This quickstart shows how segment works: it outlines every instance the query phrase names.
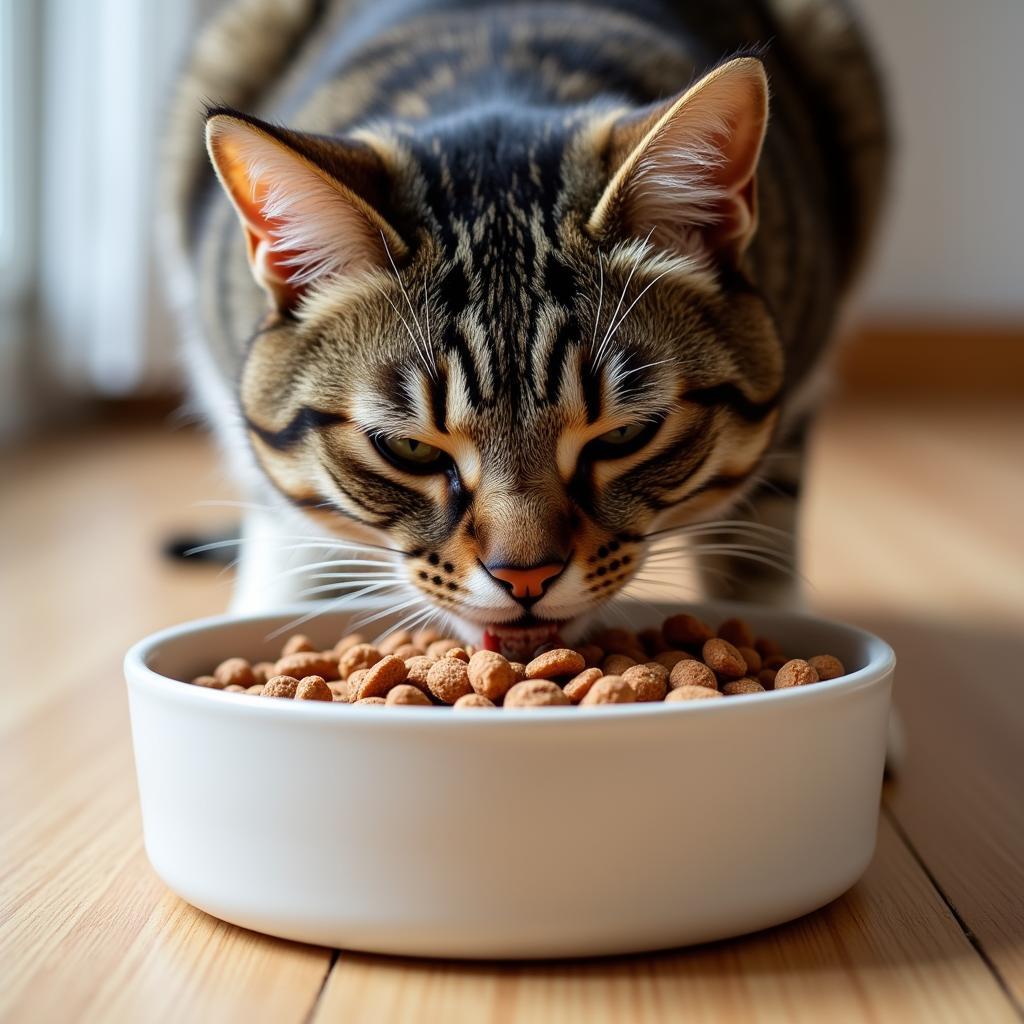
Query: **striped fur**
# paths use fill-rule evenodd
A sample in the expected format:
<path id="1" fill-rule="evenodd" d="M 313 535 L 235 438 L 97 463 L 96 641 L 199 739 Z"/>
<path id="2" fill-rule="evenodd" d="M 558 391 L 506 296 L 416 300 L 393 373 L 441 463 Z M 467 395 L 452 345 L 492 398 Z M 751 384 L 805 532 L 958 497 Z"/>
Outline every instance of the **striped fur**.
<path id="1" fill-rule="evenodd" d="M 843 295 L 860 263 L 878 211 L 885 127 L 871 67 L 855 29 L 837 2 L 639 1 L 625 11 L 609 3 L 538 3 L 414 0 L 236 1 L 203 38 L 173 117 L 167 246 L 181 289 L 196 388 L 251 494 L 326 533 L 394 548 L 401 577 L 438 607 L 475 624 L 519 621 L 524 612 L 482 567 L 568 560 L 568 568 L 529 613 L 537 619 L 576 619 L 621 589 L 643 563 L 652 531 L 720 516 L 742 497 L 755 498 L 775 446 L 790 443 Z M 718 64 L 724 75 L 768 76 L 772 98 L 768 133 L 749 142 L 758 176 L 730 184 L 723 148 L 739 129 L 727 107 L 710 109 L 696 130 L 657 134 L 675 109 L 698 110 L 686 89 Z M 230 202 L 202 162 L 199 96 L 215 104 L 210 131 L 221 180 L 233 191 L 217 139 L 236 139 L 242 187 Z M 395 466 L 382 439 L 412 437 L 446 454 L 445 468 L 422 474 Z M 600 438 L 618 427 L 641 430 L 637 448 L 618 458 Z M 756 55 L 725 65 L 722 58 L 740 51 Z"/>

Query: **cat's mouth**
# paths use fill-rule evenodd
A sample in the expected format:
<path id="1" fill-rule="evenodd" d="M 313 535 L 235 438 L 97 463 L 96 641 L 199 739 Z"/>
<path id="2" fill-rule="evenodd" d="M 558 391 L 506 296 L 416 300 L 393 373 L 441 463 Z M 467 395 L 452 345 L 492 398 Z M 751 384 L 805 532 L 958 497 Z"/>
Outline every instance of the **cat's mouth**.
<path id="1" fill-rule="evenodd" d="M 485 649 L 499 652 L 511 660 L 522 661 L 531 660 L 537 648 L 547 644 L 560 642 L 559 632 L 563 623 L 550 620 L 539 620 L 527 614 L 513 623 L 492 625 L 484 629 L 482 645 Z"/>

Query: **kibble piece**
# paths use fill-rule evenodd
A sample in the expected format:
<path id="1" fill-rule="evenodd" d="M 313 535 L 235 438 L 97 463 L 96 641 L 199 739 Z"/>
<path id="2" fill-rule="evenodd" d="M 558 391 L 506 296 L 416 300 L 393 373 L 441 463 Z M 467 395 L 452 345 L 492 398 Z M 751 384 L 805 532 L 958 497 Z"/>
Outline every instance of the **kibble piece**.
<path id="1" fill-rule="evenodd" d="M 580 647 L 578 651 L 584 658 L 587 668 L 599 667 L 606 653 L 603 648 L 595 644 L 587 644 Z"/>
<path id="2" fill-rule="evenodd" d="M 494 702 L 500 702 L 508 691 L 518 680 L 508 660 L 496 652 L 480 649 L 468 661 L 468 677 L 475 692 Z"/>
<path id="3" fill-rule="evenodd" d="M 530 708 L 534 707 L 568 705 L 570 700 L 556 683 L 540 678 L 529 678 L 512 686 L 504 697 L 504 708 Z M 579 658 L 581 664 L 583 659 Z"/>
<path id="4" fill-rule="evenodd" d="M 264 684 L 275 674 L 275 663 L 266 661 L 252 664 L 252 670 L 255 683 Z"/>
<path id="5" fill-rule="evenodd" d="M 298 653 L 315 651 L 316 649 L 310 640 L 308 636 L 301 634 L 296 634 L 288 638 L 282 647 L 281 656 L 284 657 Z"/>
<path id="6" fill-rule="evenodd" d="M 722 639 L 713 638 L 705 642 L 702 649 L 702 656 L 705 663 L 717 674 L 728 679 L 744 677 L 747 672 L 747 666 L 742 656 L 734 645 Z"/>
<path id="7" fill-rule="evenodd" d="M 747 666 L 747 672 L 751 677 L 756 676 L 762 667 L 762 658 L 755 648 L 747 646 L 737 646 L 737 649 Z"/>
<path id="8" fill-rule="evenodd" d="M 774 689 L 774 684 L 777 670 L 771 669 L 763 669 L 757 673 L 757 679 L 766 690 Z"/>
<path id="9" fill-rule="evenodd" d="M 472 691 L 467 664 L 456 658 L 440 657 L 429 669 L 426 680 L 430 692 L 439 700 L 446 704 L 454 704 L 459 698 Z"/>
<path id="10" fill-rule="evenodd" d="M 698 647 L 714 636 L 713 631 L 705 622 L 689 614 L 679 614 L 667 618 L 662 625 L 662 634 L 667 644 L 671 647 Z"/>
<path id="11" fill-rule="evenodd" d="M 524 680 L 526 677 L 526 665 L 520 662 L 515 661 L 511 661 L 510 666 L 516 677 L 517 682 Z"/>
<path id="12" fill-rule="evenodd" d="M 354 646 L 367 642 L 365 638 L 361 633 L 353 633 L 347 635 L 338 641 L 334 648 L 334 653 L 339 657 Z"/>
<path id="13" fill-rule="evenodd" d="M 840 677 L 846 674 L 845 667 L 839 659 L 831 655 L 817 655 L 807 659 L 808 664 L 816 670 L 820 682 Z"/>
<path id="14" fill-rule="evenodd" d="M 726 696 L 732 696 L 764 692 L 764 687 L 755 679 L 748 677 L 744 677 L 739 679 L 729 681 L 723 684 L 721 688 L 721 693 Z"/>
<path id="15" fill-rule="evenodd" d="M 376 696 L 372 696 L 359 699 L 353 703 L 353 706 L 358 706 L 379 705 L 383 706 L 386 702 L 384 698 Z"/>
<path id="16" fill-rule="evenodd" d="M 334 695 L 327 683 L 321 676 L 311 675 L 300 680 L 294 694 L 295 700 L 333 701 Z"/>
<path id="17" fill-rule="evenodd" d="M 348 679 L 353 672 L 370 668 L 380 660 L 382 656 L 376 647 L 367 643 L 358 643 L 347 649 L 339 658 L 338 670 L 342 678 Z"/>
<path id="18" fill-rule="evenodd" d="M 671 689 L 687 686 L 698 686 L 717 691 L 717 678 L 712 670 L 702 662 L 692 659 L 679 662 L 673 667 L 670 674 L 669 685 Z"/>
<path id="19" fill-rule="evenodd" d="M 415 686 L 425 692 L 429 691 L 427 680 L 428 672 L 436 660 L 424 655 L 418 655 L 405 660 L 407 672 L 406 682 Z"/>
<path id="20" fill-rule="evenodd" d="M 334 700 L 349 703 L 351 702 L 350 681 L 328 682 L 328 686 L 332 693 Z"/>
<path id="21" fill-rule="evenodd" d="M 755 634 L 751 627 L 742 618 L 730 618 L 720 624 L 717 633 L 717 637 L 727 641 L 736 647 L 748 647 L 753 648 L 756 640 Z"/>
<path id="22" fill-rule="evenodd" d="M 232 684 L 224 688 L 224 692 L 247 692 L 245 687 L 240 686 Z"/>
<path id="23" fill-rule="evenodd" d="M 563 691 L 573 704 L 578 704 L 589 691 L 595 682 L 603 676 L 602 670 L 597 667 L 588 667 L 564 685 Z"/>
<path id="24" fill-rule="evenodd" d="M 660 628 L 655 627 L 641 630 L 637 632 L 637 639 L 642 647 L 650 658 L 666 650 L 667 646 L 662 635 Z"/>
<path id="25" fill-rule="evenodd" d="M 604 629 L 594 636 L 593 643 L 603 648 L 605 652 L 609 654 L 633 651 L 642 646 L 632 631 L 617 627 Z"/>
<path id="26" fill-rule="evenodd" d="M 223 683 L 214 676 L 210 675 L 203 675 L 197 677 L 192 680 L 192 685 L 205 688 L 222 689 L 226 688 L 226 684 Z"/>
<path id="27" fill-rule="evenodd" d="M 385 638 L 379 641 L 376 645 L 381 654 L 396 654 L 399 647 L 412 642 L 412 635 L 407 629 L 401 629 L 392 633 Z"/>
<path id="28" fill-rule="evenodd" d="M 334 680 L 340 677 L 338 663 L 332 651 L 327 652 L 298 652 L 279 659 L 275 666 L 275 675 L 288 675 L 299 678 L 311 675 L 318 675 L 327 680 Z"/>
<path id="29" fill-rule="evenodd" d="M 458 699 L 453 706 L 453 710 L 469 710 L 481 708 L 488 709 L 494 709 L 498 706 L 485 696 L 475 692 L 463 696 Z"/>
<path id="30" fill-rule="evenodd" d="M 454 647 L 445 652 L 444 657 L 455 658 L 463 662 L 468 664 L 470 657 L 469 653 L 462 647 Z"/>
<path id="31" fill-rule="evenodd" d="M 576 675 L 586 667 L 585 660 L 578 652 L 564 648 L 560 648 L 546 652 L 535 658 L 526 665 L 526 680 L 543 680 Z"/>
<path id="32" fill-rule="evenodd" d="M 294 698 L 298 686 L 299 680 L 293 677 L 285 675 L 276 675 L 270 679 L 264 687 L 262 693 L 263 696 L 281 698 Z"/>
<path id="33" fill-rule="evenodd" d="M 245 693 L 252 695 L 262 695 L 265 685 L 257 683 L 245 689 Z"/>
<path id="34" fill-rule="evenodd" d="M 713 690 L 701 685 L 681 685 L 671 690 L 665 698 L 665 702 L 698 700 L 708 698 L 719 698 L 723 696 L 717 689 Z"/>
<path id="35" fill-rule="evenodd" d="M 212 674 L 221 687 L 233 684 L 246 687 L 253 685 L 255 681 L 250 663 L 245 658 L 233 657 L 221 662 L 214 670 Z"/>
<path id="36" fill-rule="evenodd" d="M 620 654 L 610 654 L 601 662 L 601 667 L 605 675 L 621 675 L 629 668 L 638 664 L 637 660 L 626 655 Z"/>
<path id="37" fill-rule="evenodd" d="M 623 673 L 621 678 L 631 686 L 635 693 L 637 702 L 660 701 L 664 698 L 668 689 L 667 678 L 668 674 L 663 667 L 654 663 L 647 663 L 634 666 L 628 669 Z"/>
<path id="38" fill-rule="evenodd" d="M 671 672 L 675 665 L 680 661 L 693 660 L 693 656 L 687 652 L 679 650 L 667 650 L 656 655 L 653 660 L 667 669 Z"/>
<path id="39" fill-rule="evenodd" d="M 773 656 L 779 656 L 783 654 L 782 646 L 778 642 L 773 639 L 765 637 L 757 637 L 754 643 L 754 647 L 762 657 L 765 660 Z"/>
<path id="40" fill-rule="evenodd" d="M 413 635 L 412 642 L 425 651 L 434 642 L 443 638 L 442 634 L 435 628 L 425 628 L 416 631 Z"/>
<path id="41" fill-rule="evenodd" d="M 388 705 L 416 705 L 431 706 L 431 702 L 428 696 L 417 687 L 406 683 L 400 683 L 388 691 L 385 701 Z"/>
<path id="42" fill-rule="evenodd" d="M 377 663 L 365 671 L 357 690 L 357 699 L 373 696 L 384 697 L 392 687 L 406 680 L 408 672 L 404 661 L 394 655 L 386 655 Z"/>
<path id="43" fill-rule="evenodd" d="M 392 653 L 404 660 L 413 657 L 425 655 L 425 650 L 412 643 L 407 643 L 397 647 Z"/>
<path id="44" fill-rule="evenodd" d="M 762 668 L 777 670 L 790 660 L 782 654 L 777 655 L 773 655 L 763 656 L 762 664 Z"/>
<path id="45" fill-rule="evenodd" d="M 604 704 L 614 704 L 633 703 L 637 699 L 635 690 L 622 676 L 614 675 L 605 675 L 593 684 L 586 695 L 580 701 L 581 706 L 588 706 Z"/>
<path id="46" fill-rule="evenodd" d="M 800 659 L 792 659 L 780 667 L 776 674 L 773 688 L 777 690 L 791 687 L 811 684 L 819 681 L 818 673 L 807 661 Z"/>
<path id="47" fill-rule="evenodd" d="M 461 644 L 457 641 L 449 638 L 443 638 L 431 642 L 426 648 L 427 655 L 434 658 L 440 658 L 445 656 L 449 651 L 460 648 Z"/>

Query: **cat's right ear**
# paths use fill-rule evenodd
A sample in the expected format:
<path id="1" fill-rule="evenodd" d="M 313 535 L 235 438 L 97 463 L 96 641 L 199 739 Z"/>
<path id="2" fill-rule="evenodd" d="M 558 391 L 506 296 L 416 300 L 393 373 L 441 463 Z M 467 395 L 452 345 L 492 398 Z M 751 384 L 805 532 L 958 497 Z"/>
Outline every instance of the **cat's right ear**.
<path id="1" fill-rule="evenodd" d="M 254 276 L 278 312 L 292 311 L 308 288 L 325 279 L 389 267 L 391 260 L 400 260 L 407 252 L 403 240 L 367 198 L 386 175 L 376 155 L 366 146 L 285 131 L 233 112 L 213 110 L 206 119 L 207 147 L 218 177 L 238 213 L 245 236 L 249 261 Z"/>

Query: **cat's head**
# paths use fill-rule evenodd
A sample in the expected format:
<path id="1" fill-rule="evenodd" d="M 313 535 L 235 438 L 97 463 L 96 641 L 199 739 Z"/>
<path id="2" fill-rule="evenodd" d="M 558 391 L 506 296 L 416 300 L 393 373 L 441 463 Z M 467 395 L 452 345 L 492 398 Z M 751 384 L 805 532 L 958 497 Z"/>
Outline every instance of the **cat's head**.
<path id="1" fill-rule="evenodd" d="M 618 592 L 640 567 L 653 524 L 702 519 L 735 498 L 757 465 L 772 435 L 783 366 L 770 313 L 742 270 L 742 256 L 757 223 L 755 173 L 767 118 L 767 86 L 760 62 L 745 58 L 725 64 L 679 96 L 642 111 L 591 106 L 563 111 L 482 107 L 473 117 L 371 126 L 337 139 L 280 129 L 232 112 L 211 111 L 207 131 L 211 157 L 242 222 L 251 268 L 270 300 L 270 314 L 249 345 L 239 396 L 257 460 L 276 488 L 340 536 L 374 541 L 402 551 L 402 573 L 432 604 L 482 626 L 575 619 Z"/>

